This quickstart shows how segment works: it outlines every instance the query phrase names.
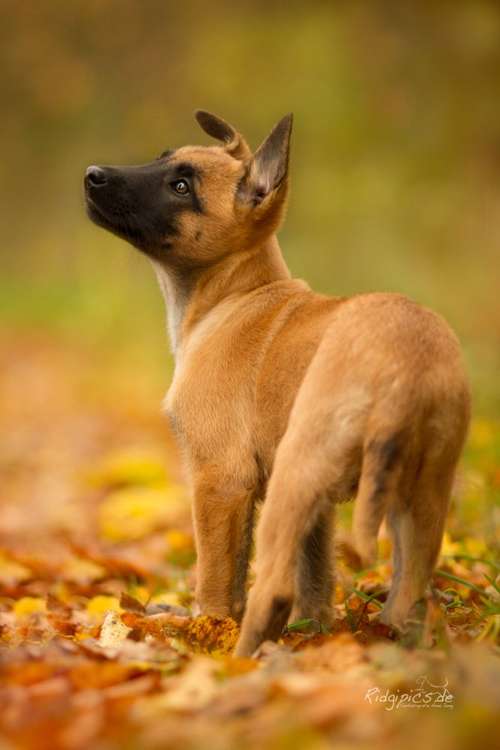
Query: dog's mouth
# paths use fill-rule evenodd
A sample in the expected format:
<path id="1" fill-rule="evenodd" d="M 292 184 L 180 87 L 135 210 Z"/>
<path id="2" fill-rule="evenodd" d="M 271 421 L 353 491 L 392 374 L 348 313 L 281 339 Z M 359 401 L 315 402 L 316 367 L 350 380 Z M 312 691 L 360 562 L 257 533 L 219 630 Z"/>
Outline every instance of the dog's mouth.
<path id="1" fill-rule="evenodd" d="M 127 241 L 142 251 L 147 251 L 151 249 L 142 232 L 133 226 L 127 218 L 126 213 L 122 216 L 106 211 L 94 198 L 90 192 L 86 189 L 86 202 L 87 214 L 94 224 L 109 231 L 122 239 Z"/>
<path id="2" fill-rule="evenodd" d="M 91 219 L 94 220 L 94 218 L 98 219 L 104 216 L 98 205 L 94 200 L 88 188 L 85 186 L 85 199 L 87 211 Z"/>
<path id="3" fill-rule="evenodd" d="M 134 224 L 134 215 L 129 206 L 125 205 L 118 199 L 114 199 L 104 187 L 98 187 L 90 183 L 86 175 L 84 185 L 87 214 L 94 224 L 109 231 L 122 239 L 127 241 L 142 251 L 151 251 L 151 239 L 146 236 L 142 229 Z"/>
<path id="4" fill-rule="evenodd" d="M 117 233 L 125 232 L 126 228 L 119 220 L 117 216 L 107 213 L 98 202 L 92 194 L 88 187 L 86 187 L 85 194 L 87 213 L 90 219 L 97 225 L 110 231 Z"/>
<path id="5" fill-rule="evenodd" d="M 117 225 L 116 218 L 109 217 L 92 194 L 92 190 L 85 184 L 85 197 L 87 212 L 90 219 L 96 224 L 112 231 L 119 228 Z"/>

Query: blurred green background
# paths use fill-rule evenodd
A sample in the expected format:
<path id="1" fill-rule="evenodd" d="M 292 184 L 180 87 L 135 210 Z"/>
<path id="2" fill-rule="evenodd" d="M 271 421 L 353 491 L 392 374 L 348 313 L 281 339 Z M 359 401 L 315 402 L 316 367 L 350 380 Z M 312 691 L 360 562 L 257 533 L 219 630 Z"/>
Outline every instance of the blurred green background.
<path id="1" fill-rule="evenodd" d="M 195 142 L 208 143 L 191 116 L 195 107 L 207 108 L 236 124 L 255 147 L 279 117 L 291 110 L 295 115 L 291 198 L 287 223 L 281 234 L 282 247 L 292 270 L 323 292 L 345 294 L 369 290 L 398 290 L 444 313 L 462 339 L 474 387 L 476 413 L 500 414 L 500 5 L 486 1 L 386 2 L 172 2 L 156 0 L 49 0 L 45 2 L 4 0 L 1 4 L 0 53 L 2 156 L 0 162 L 2 230 L 0 293 L 3 329 L 85 344 L 100 358 L 116 357 L 124 366 L 150 369 L 151 377 L 167 384 L 169 360 L 163 304 L 148 262 L 122 242 L 92 226 L 85 216 L 81 190 L 83 170 L 89 163 L 132 163 L 150 160 L 166 148 Z"/>

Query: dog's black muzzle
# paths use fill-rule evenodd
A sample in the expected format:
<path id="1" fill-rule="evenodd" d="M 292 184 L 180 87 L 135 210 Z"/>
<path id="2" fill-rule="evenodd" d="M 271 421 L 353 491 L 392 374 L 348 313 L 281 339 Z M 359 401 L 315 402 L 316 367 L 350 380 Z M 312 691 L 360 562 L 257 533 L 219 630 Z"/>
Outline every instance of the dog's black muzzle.
<path id="1" fill-rule="evenodd" d="M 165 184 L 165 168 L 158 161 L 146 165 L 127 167 L 119 167 L 91 165 L 87 168 L 84 178 L 85 195 L 88 215 L 94 223 L 110 231 L 128 241 L 141 250 L 154 253 L 170 246 L 172 236 L 176 233 L 172 208 L 169 204 L 168 190 Z"/>

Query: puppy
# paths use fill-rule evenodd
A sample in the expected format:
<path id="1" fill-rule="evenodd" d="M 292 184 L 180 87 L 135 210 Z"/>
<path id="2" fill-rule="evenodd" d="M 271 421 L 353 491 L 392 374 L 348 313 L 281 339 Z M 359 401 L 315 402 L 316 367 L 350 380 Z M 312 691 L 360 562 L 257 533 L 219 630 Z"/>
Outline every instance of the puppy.
<path id="1" fill-rule="evenodd" d="M 177 366 L 165 403 L 168 418 L 181 446 L 193 492 L 194 521 L 198 559 L 196 598 L 202 613 L 243 620 L 236 654 L 249 656 L 264 639 L 277 638 L 287 621 L 306 617 L 330 623 L 333 579 L 332 531 L 335 503 L 356 496 L 354 534 L 358 551 L 366 565 L 375 560 L 378 530 L 384 516 L 393 540 L 393 580 L 382 616 L 386 623 L 402 625 L 412 605 L 424 595 L 440 549 L 454 472 L 466 436 L 470 409 L 469 389 L 456 337 L 441 317 L 398 294 L 373 293 L 344 298 L 315 294 L 304 281 L 292 279 L 275 236 L 285 211 L 292 116 L 283 117 L 253 155 L 242 135 L 220 118 L 200 110 L 195 116 L 204 131 L 220 142 L 212 147 L 189 146 L 167 151 L 150 163 L 132 167 L 88 167 L 84 180 L 88 213 L 93 222 L 124 238 L 151 259 L 167 302 L 169 333 Z M 246 604 L 246 585 L 255 507 L 265 500 L 256 536 L 256 579 Z"/>

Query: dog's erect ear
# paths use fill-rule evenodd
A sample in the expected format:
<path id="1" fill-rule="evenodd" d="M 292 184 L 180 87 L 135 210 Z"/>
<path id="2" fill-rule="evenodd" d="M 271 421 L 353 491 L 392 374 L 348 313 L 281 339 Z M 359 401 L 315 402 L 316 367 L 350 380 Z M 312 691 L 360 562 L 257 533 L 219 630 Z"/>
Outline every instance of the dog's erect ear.
<path id="1" fill-rule="evenodd" d="M 243 137 L 229 124 L 219 117 L 203 110 L 197 110 L 195 113 L 195 118 L 203 130 L 212 137 L 225 143 L 226 150 L 233 156 L 238 159 L 246 159 L 250 157 L 251 151 Z"/>
<path id="2" fill-rule="evenodd" d="M 292 131 L 293 115 L 289 113 L 279 121 L 270 134 L 259 147 L 251 160 L 243 189 L 245 198 L 257 205 L 262 203 L 273 193 L 286 183 L 288 168 L 291 132 Z"/>
<path id="3" fill-rule="evenodd" d="M 195 117 L 200 126 L 207 134 L 216 139 L 230 144 L 237 134 L 233 127 L 222 119 L 213 114 L 203 110 L 196 110 Z"/>

